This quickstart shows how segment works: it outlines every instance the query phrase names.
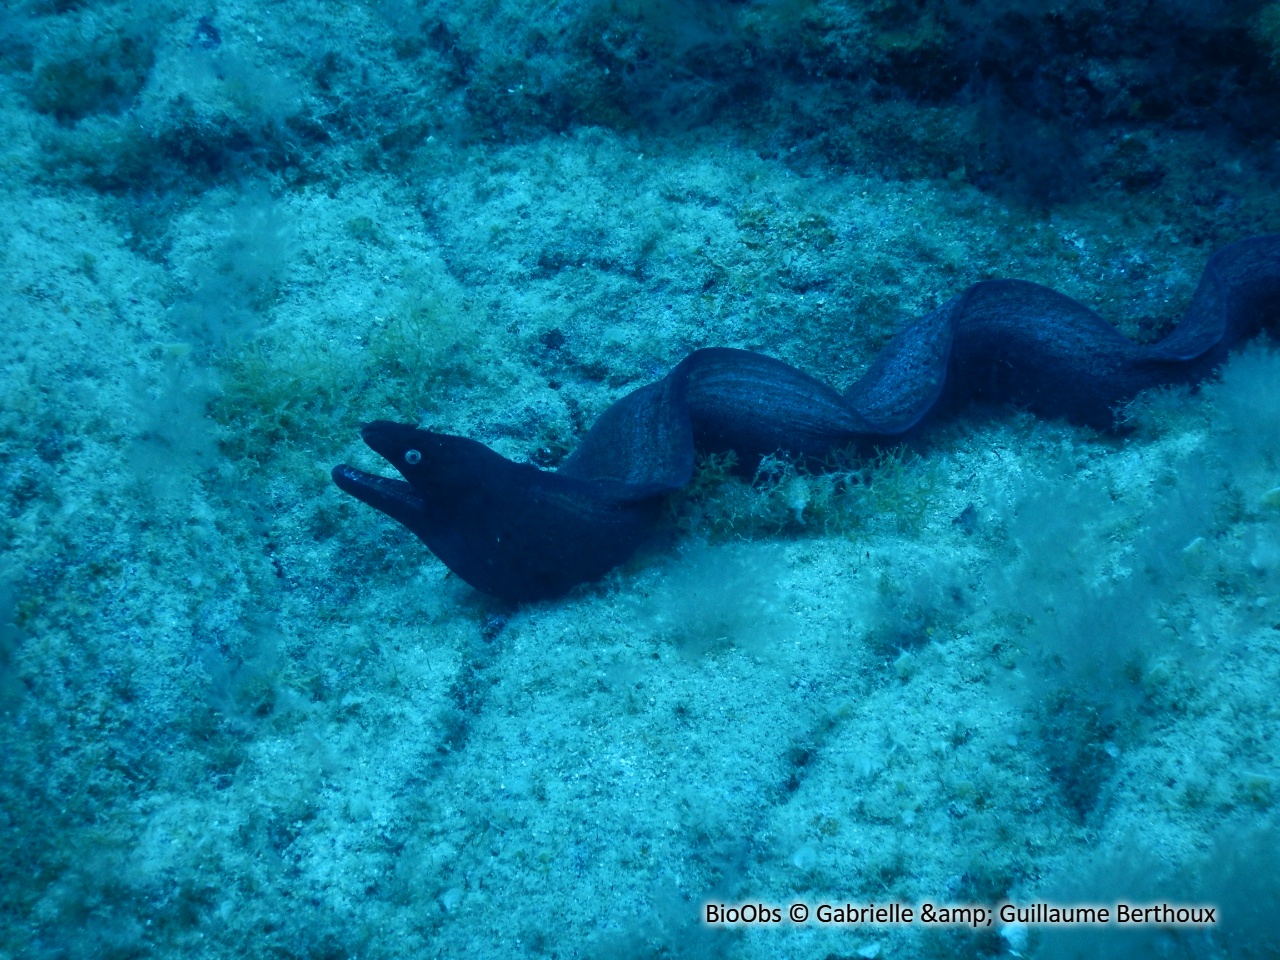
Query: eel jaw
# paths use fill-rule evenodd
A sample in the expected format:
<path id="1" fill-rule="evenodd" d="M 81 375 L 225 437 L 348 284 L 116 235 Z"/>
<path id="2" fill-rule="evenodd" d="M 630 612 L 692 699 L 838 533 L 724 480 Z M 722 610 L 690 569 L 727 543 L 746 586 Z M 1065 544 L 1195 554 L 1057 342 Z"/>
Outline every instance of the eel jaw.
<path id="1" fill-rule="evenodd" d="M 371 474 L 345 464 L 340 464 L 331 471 L 332 480 L 341 490 L 414 530 L 421 521 L 425 507 L 424 500 L 407 481 Z"/>

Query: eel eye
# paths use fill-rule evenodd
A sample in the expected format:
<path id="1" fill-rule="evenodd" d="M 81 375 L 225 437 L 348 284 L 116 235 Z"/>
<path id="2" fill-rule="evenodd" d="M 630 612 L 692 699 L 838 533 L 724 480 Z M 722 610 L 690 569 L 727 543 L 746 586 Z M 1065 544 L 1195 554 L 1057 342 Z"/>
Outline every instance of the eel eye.
<path id="1" fill-rule="evenodd" d="M 416 465 L 421 461 L 422 457 L 421 453 L 416 449 L 410 449 L 405 452 L 404 457 L 405 461 L 410 465 Z"/>

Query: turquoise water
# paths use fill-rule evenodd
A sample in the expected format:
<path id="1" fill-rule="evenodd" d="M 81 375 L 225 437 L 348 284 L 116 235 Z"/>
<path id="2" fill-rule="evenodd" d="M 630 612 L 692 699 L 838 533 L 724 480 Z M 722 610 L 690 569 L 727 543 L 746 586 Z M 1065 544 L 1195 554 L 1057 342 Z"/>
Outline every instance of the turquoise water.
<path id="1" fill-rule="evenodd" d="M 478 439 L 509 458 L 555 467 L 606 407 L 705 345 L 760 350 L 844 388 L 901 327 L 979 279 L 1018 276 L 1086 302 L 1133 339 L 1156 339 L 1180 318 L 1212 250 L 1280 227 L 1280 4 L 1082 3 L 1052 11 L 1009 0 L 798 2 L 240 4 L 28 2 L 0 10 L 0 545 L 0 953 L 7 957 L 873 957 L 1276 956 L 1280 661 L 1280 358 L 1265 337 L 1243 349 L 1211 384 L 1143 395 L 1107 434 L 1006 409 L 972 409 L 912 442 L 820 472 L 778 459 L 745 479 L 710 457 L 633 560 L 562 599 L 513 608 L 468 588 L 402 528 L 332 486 L 333 464 L 391 472 L 359 439 L 359 424 L 384 418 Z M 924 906 L 996 909 L 1001 905 L 1213 906 L 1216 924 L 1200 925 L 923 922 Z M 913 922 L 819 922 L 820 904 L 911 908 Z M 707 906 L 778 908 L 778 922 L 707 925 Z"/>

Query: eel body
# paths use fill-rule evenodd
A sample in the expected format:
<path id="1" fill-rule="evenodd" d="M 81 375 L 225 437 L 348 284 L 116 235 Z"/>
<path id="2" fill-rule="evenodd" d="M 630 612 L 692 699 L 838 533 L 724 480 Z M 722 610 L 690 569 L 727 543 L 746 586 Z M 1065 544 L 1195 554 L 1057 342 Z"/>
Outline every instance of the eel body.
<path id="1" fill-rule="evenodd" d="M 551 598 L 599 577 L 631 555 L 660 515 L 664 497 L 691 481 L 697 452 L 734 451 L 745 464 L 776 453 L 819 462 L 838 448 L 898 437 L 946 410 L 979 399 L 1019 404 L 1045 417 L 1060 417 L 1102 429 L 1113 427 L 1116 409 L 1145 389 L 1158 385 L 1199 382 L 1217 367 L 1235 344 L 1280 323 L 1280 234 L 1232 243 L 1210 257 L 1187 313 L 1171 333 L 1153 345 L 1135 344 L 1085 305 L 1043 286 L 1016 280 L 981 281 L 901 331 L 844 394 L 776 359 L 737 349 L 709 348 L 693 351 L 662 379 L 639 388 L 608 407 L 556 472 L 507 460 L 476 441 L 379 420 L 361 428 L 364 441 L 399 471 L 403 479 L 381 477 L 341 464 L 331 472 L 338 487 L 410 528 L 456 575 L 485 593 L 516 602 Z"/>

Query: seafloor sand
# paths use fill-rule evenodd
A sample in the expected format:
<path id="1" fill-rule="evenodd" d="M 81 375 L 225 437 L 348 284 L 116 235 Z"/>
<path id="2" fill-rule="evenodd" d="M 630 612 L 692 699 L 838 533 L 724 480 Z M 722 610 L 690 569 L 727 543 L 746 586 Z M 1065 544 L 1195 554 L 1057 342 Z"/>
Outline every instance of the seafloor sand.
<path id="1" fill-rule="evenodd" d="M 1046 283 L 1095 306 L 1132 336 L 1148 338 L 1177 320 L 1212 248 L 1280 227 L 1275 143 L 1145 114 L 1090 135 L 1086 177 L 1067 191 L 1034 179 L 1036 163 L 1078 174 L 1065 153 L 977 173 L 962 133 L 985 106 L 869 96 L 846 121 L 847 151 L 815 147 L 822 133 L 699 112 L 707 89 L 690 83 L 661 124 L 633 97 L 586 93 L 556 114 L 546 88 L 589 82 L 554 60 L 577 16 L 569 7 L 250 4 L 28 4 L 0 12 L 0 544 L 0 957 L 680 957 L 1275 956 L 1280 949 L 1276 809 L 1280 783 L 1280 354 L 1254 345 L 1204 391 L 1145 397 L 1119 439 L 1005 410 L 980 412 L 932 431 L 924 445 L 822 477 L 780 464 L 752 487 L 710 464 L 662 534 L 628 566 L 563 600 L 511 611 L 462 585 L 401 528 L 341 494 L 327 479 L 335 462 L 383 468 L 357 440 L 360 421 L 388 417 L 478 438 L 510 457 L 554 465 L 607 404 L 706 344 L 761 349 L 843 387 L 899 326 L 977 279 L 1010 275 Z M 707 926 L 704 903 L 994 903 L 1214 903 L 1217 928 Z M 665 4 L 675 18 L 811 15 L 834 6 Z M 634 5 L 582 7 L 632 23 Z M 538 17 L 551 40 L 521 48 Z"/>

